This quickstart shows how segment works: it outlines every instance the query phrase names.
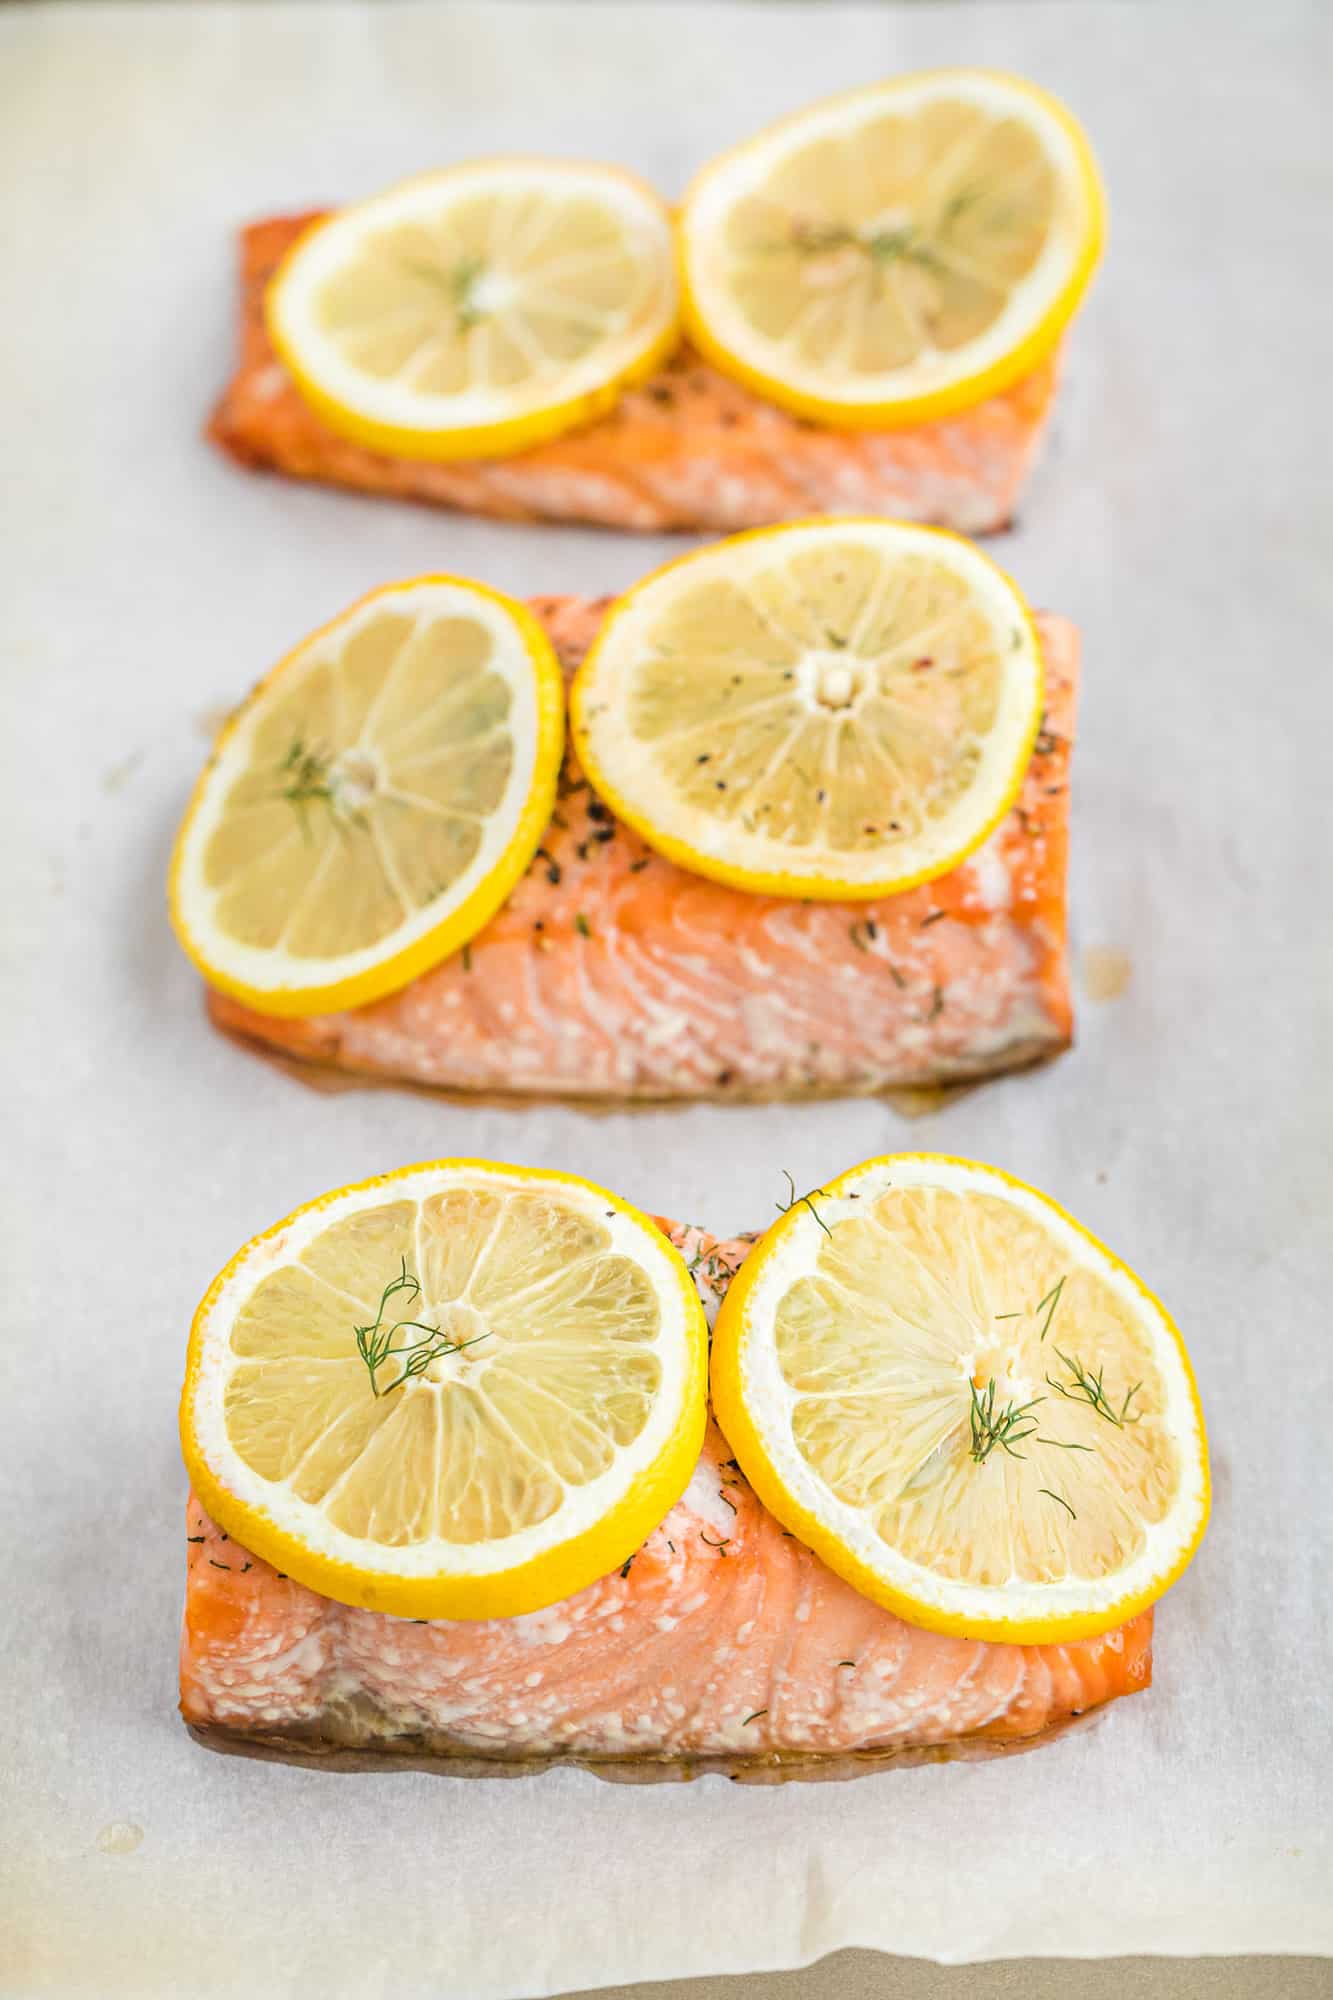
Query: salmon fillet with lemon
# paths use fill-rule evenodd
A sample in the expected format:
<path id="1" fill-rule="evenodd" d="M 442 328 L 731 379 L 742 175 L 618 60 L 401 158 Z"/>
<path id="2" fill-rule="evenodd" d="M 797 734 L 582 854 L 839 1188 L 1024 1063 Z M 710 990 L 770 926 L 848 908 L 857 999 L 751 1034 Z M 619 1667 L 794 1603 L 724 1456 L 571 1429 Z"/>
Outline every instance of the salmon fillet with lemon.
<path id="1" fill-rule="evenodd" d="M 953 1637 L 913 1626 L 845 1583 L 762 1507 L 712 1423 L 688 1490 L 623 1567 L 541 1611 L 479 1621 L 401 1618 L 335 1601 L 285 1575 L 226 1536 L 192 1494 L 187 1511 L 187 1588 L 180 1658 L 180 1709 L 193 1734 L 210 1746 L 326 1764 L 428 1766 L 458 1775 L 523 1775 L 567 1762 L 608 1778 L 641 1781 L 720 1773 L 753 1782 L 852 1776 L 896 1764 L 1004 1754 L 1044 1743 L 1103 1705 L 1151 1684 L 1152 1610 L 1092 1639 L 1025 1645 Z M 710 1315 L 752 1246 L 661 1223 L 688 1263 Z"/>
<path id="2" fill-rule="evenodd" d="M 613 412 L 583 428 L 505 458 L 439 461 L 390 455 L 338 435 L 303 398 L 272 346 L 263 315 L 263 291 L 287 252 L 324 211 L 266 219 L 243 230 L 240 241 L 240 353 L 236 371 L 213 412 L 207 434 L 238 463 L 299 478 L 506 519 L 589 522 L 622 530 L 725 532 L 820 514 L 884 513 L 984 535 L 1009 525 L 1044 434 L 1058 383 L 1058 356 L 1043 359 L 1022 381 L 952 416 L 901 428 L 854 431 L 827 429 L 785 411 L 720 373 L 687 346 L 679 349 L 648 381 L 626 390 Z"/>
<path id="3" fill-rule="evenodd" d="M 590 790 L 571 752 L 566 754 L 555 815 L 537 857 L 502 909 L 466 947 L 381 1001 L 340 1012 L 281 1020 L 214 990 L 208 1000 L 217 1026 L 272 1051 L 350 1073 L 455 1091 L 597 1099 L 755 1098 L 866 1092 L 974 1079 L 1049 1057 L 1068 1045 L 1073 1029 L 1066 946 L 1068 788 L 1078 676 L 1078 633 L 1066 619 L 1040 617 L 1047 708 L 1019 796 L 1001 825 L 966 862 L 929 883 L 873 902 L 835 903 L 749 894 L 690 872 L 653 851 Z M 571 673 L 597 631 L 605 606 L 577 598 L 543 598 L 533 605 Z"/>

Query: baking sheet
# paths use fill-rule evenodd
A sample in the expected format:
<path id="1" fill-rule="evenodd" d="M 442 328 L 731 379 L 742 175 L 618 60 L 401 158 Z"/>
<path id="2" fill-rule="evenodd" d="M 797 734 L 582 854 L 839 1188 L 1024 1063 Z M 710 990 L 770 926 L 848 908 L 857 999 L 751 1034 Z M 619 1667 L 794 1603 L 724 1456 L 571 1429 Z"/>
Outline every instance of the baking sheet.
<path id="1" fill-rule="evenodd" d="M 1329 1832 L 1329 987 L 1330 521 L 1327 380 L 1333 305 L 1324 251 L 1333 177 L 1324 116 L 1330 16 L 1317 6 L 413 7 L 15 7 L 0 17 L 4 232 L 3 759 L 6 1336 L 3 1345 L 0 1985 L 7 1994 L 524 1996 L 672 1974 L 794 1965 L 849 1942 L 949 1961 L 1016 1955 L 1333 1950 Z M 1074 950 L 1084 976 L 1078 1049 L 1055 1066 L 980 1089 L 914 1124 L 877 1102 L 608 1114 L 464 1108 L 391 1092 L 318 1096 L 211 1035 L 162 911 L 166 850 L 214 717 L 299 635 L 374 583 L 437 566 L 518 591 L 612 589 L 662 557 L 664 543 L 470 522 L 241 475 L 203 447 L 198 427 L 231 359 L 232 225 L 267 210 L 339 198 L 476 150 L 528 149 L 619 158 L 674 193 L 707 153 L 807 97 L 902 67 L 961 60 L 1019 67 L 1066 95 L 1092 130 L 1113 195 L 1112 250 L 1074 342 L 1054 443 L 1004 559 L 1033 598 L 1075 616 L 1086 633 L 1086 689 L 1074 780 Z M 850 1787 L 609 1789 L 571 1772 L 499 1786 L 406 1775 L 341 1778 L 207 1756 L 173 1716 L 184 1507 L 173 1412 L 189 1314 L 211 1274 L 247 1236 L 319 1189 L 450 1150 L 522 1158 L 603 1178 L 639 1202 L 730 1231 L 769 1217 L 788 1166 L 802 1185 L 903 1143 L 979 1154 L 1055 1192 L 1159 1288 L 1191 1340 L 1212 1431 L 1217 1510 L 1205 1551 L 1160 1614 L 1156 1686 L 1088 1733 L 1016 1762 L 907 1771 Z"/>

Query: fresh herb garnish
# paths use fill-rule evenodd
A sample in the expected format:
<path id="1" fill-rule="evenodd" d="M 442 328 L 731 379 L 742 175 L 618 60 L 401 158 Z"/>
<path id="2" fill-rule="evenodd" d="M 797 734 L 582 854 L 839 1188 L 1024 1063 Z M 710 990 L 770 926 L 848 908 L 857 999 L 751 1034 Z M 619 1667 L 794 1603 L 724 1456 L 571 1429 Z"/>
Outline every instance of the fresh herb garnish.
<path id="1" fill-rule="evenodd" d="M 763 245 L 768 252 L 808 257 L 832 253 L 841 250 L 859 251 L 867 258 L 867 271 L 874 273 L 895 262 L 913 263 L 922 268 L 933 270 L 939 267 L 938 255 L 923 238 L 915 224 L 910 223 L 893 228 L 881 228 L 865 232 L 842 225 L 823 225 L 798 219 L 792 222 L 787 236 Z"/>
<path id="2" fill-rule="evenodd" d="M 304 837 L 309 838 L 307 811 L 309 805 L 316 802 L 325 803 L 332 812 L 335 801 L 330 778 L 330 766 L 328 758 L 317 750 L 307 748 L 300 737 L 294 739 L 280 767 L 280 774 L 283 780 L 280 796 L 296 808 Z"/>
<path id="3" fill-rule="evenodd" d="M 1046 1318 L 1042 1326 L 1039 1339 L 1043 1343 L 1048 1333 L 1065 1285 L 1067 1274 L 1063 1274 L 1056 1283 L 1034 1309 L 1035 1314 L 1046 1310 Z"/>
<path id="4" fill-rule="evenodd" d="M 1142 1389 L 1142 1381 L 1135 1382 L 1126 1392 L 1117 1412 L 1105 1392 L 1103 1382 L 1104 1366 L 1099 1366 L 1094 1374 L 1086 1368 L 1080 1357 L 1071 1357 L 1056 1348 L 1056 1356 L 1070 1372 L 1072 1386 L 1068 1386 L 1048 1374 L 1045 1379 L 1056 1392 L 1068 1400 L 1085 1403 L 1101 1417 L 1118 1429 L 1139 1422 L 1139 1416 L 1128 1416 L 1130 1401 Z"/>
<path id="5" fill-rule="evenodd" d="M 389 1301 L 402 1292 L 415 1299 L 420 1293 L 419 1281 L 407 1269 L 405 1259 L 400 1259 L 400 1275 L 384 1287 L 374 1323 L 355 1328 L 357 1350 L 369 1373 L 373 1394 L 379 1398 L 421 1373 L 439 1356 L 457 1353 L 487 1337 L 486 1332 L 462 1342 L 453 1339 L 437 1326 L 403 1317 L 386 1328 L 384 1321 Z M 377 1370 L 391 1362 L 401 1362 L 401 1372 L 383 1387 L 377 1380 Z M 395 1347 L 395 1336 L 407 1329 L 420 1337 Z"/>
<path id="6" fill-rule="evenodd" d="M 1020 1405 L 1010 1399 L 1002 1410 L 996 1412 L 997 1383 L 992 1375 L 984 1392 L 979 1392 L 975 1383 L 969 1384 L 971 1397 L 970 1420 L 971 1432 L 970 1455 L 975 1462 L 982 1464 L 997 1446 L 1014 1458 L 1025 1459 L 1028 1455 L 1014 1449 L 1015 1444 L 1032 1437 L 1038 1445 L 1073 1451 L 1091 1452 L 1090 1446 L 1038 1435 L 1039 1421 L 1030 1413 L 1047 1398 L 1038 1396 Z"/>
<path id="7" fill-rule="evenodd" d="M 296 809 L 304 838 L 310 838 L 308 808 L 315 803 L 326 806 L 334 825 L 341 831 L 349 823 L 365 831 L 367 824 L 364 814 L 351 806 L 335 761 L 330 754 L 306 743 L 297 735 L 279 767 L 280 789 L 278 795 Z"/>
<path id="8" fill-rule="evenodd" d="M 999 1413 L 995 1409 L 997 1385 L 992 1375 L 984 1391 L 979 1392 L 975 1382 L 969 1384 L 971 1399 L 970 1418 L 971 1434 L 970 1455 L 976 1463 L 983 1463 L 997 1445 L 1012 1457 L 1023 1459 L 1026 1455 L 1015 1450 L 1013 1445 L 1037 1433 L 1038 1422 L 1030 1413 L 1044 1398 L 1038 1397 L 1020 1405 L 1010 1399 Z"/>
<path id="9" fill-rule="evenodd" d="M 788 1182 L 790 1198 L 785 1205 L 779 1200 L 775 1205 L 782 1214 L 788 1213 L 793 1206 L 800 1205 L 805 1206 L 821 1229 L 831 1240 L 832 1231 L 814 1206 L 815 1197 L 828 1198 L 825 1190 L 816 1189 L 807 1194 L 798 1196 L 793 1178 L 787 1170 L 783 1170 L 783 1176 Z"/>

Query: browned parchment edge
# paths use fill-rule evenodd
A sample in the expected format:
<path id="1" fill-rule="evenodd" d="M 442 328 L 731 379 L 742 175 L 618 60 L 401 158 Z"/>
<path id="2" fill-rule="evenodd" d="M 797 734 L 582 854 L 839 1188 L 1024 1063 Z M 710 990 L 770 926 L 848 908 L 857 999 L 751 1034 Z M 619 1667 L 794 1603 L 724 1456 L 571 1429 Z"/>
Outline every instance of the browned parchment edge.
<path id="1" fill-rule="evenodd" d="M 601 1757 L 567 1753 L 483 1756 L 469 1749 L 432 1748 L 427 1740 L 408 1737 L 387 1740 L 378 1748 L 329 1742 L 316 1734 L 306 1737 L 277 1731 L 242 1733 L 218 1724 L 186 1723 L 191 1738 L 210 1751 L 348 1774 L 408 1770 L 461 1778 L 506 1779 L 536 1777 L 554 1768 L 576 1768 L 606 1782 L 633 1784 L 692 1781 L 713 1774 L 741 1784 L 839 1781 L 871 1775 L 890 1769 L 942 1763 L 982 1761 L 1024 1753 L 1097 1723 L 1106 1704 L 1070 1715 L 1027 1736 L 1001 1739 L 975 1734 L 944 1743 L 831 1754 L 774 1751 L 753 1755 L 649 1756 Z"/>

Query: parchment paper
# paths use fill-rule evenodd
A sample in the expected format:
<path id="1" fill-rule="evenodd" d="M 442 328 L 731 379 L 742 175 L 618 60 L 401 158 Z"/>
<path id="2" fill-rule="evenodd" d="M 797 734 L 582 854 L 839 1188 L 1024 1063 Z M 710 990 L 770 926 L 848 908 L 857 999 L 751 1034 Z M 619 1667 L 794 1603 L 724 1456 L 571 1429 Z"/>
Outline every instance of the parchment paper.
<path id="1" fill-rule="evenodd" d="M 992 5 L 973 7 L 49 7 L 0 17 L 0 144 L 4 149 L 3 819 L 4 933 L 3 1651 L 0 1978 L 7 1993 L 514 1997 L 678 1973 L 793 1965 L 850 1942 L 946 1960 L 1022 1955 L 1333 1950 L 1329 1860 L 1329 1005 L 1330 672 L 1328 11 L 1281 6 Z M 603 1115 L 451 1107 L 411 1094 L 315 1095 L 212 1036 L 162 910 L 167 846 L 215 718 L 294 640 L 369 586 L 434 565 L 519 591 L 615 588 L 663 556 L 660 542 L 481 524 L 241 475 L 203 446 L 198 429 L 232 355 L 232 226 L 265 210 L 361 194 L 408 172 L 480 151 L 538 150 L 621 159 L 674 193 L 708 152 L 816 94 L 899 68 L 961 60 L 1021 68 L 1065 94 L 1091 128 L 1113 196 L 1111 255 L 1074 338 L 1055 442 L 1004 558 L 1034 600 L 1075 616 L 1086 633 L 1086 687 L 1075 771 L 1073 947 L 1086 972 L 1077 1051 L 1050 1069 L 997 1082 L 912 1125 L 878 1102 Z M 606 1180 L 638 1202 L 728 1230 L 769 1218 L 787 1165 L 802 1185 L 902 1143 L 981 1155 L 1053 1191 L 1145 1273 L 1187 1329 L 1212 1429 L 1217 1509 L 1203 1555 L 1160 1611 L 1156 1686 L 1086 1733 L 1029 1758 L 816 1788 L 608 1788 L 573 1773 L 499 1786 L 406 1775 L 340 1778 L 208 1756 L 174 1717 L 184 1491 L 173 1421 L 189 1314 L 212 1273 L 247 1236 L 324 1187 L 456 1150 L 560 1165 Z"/>

